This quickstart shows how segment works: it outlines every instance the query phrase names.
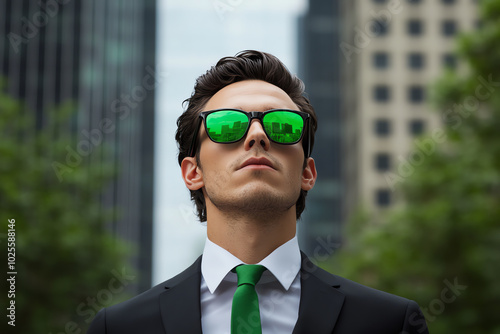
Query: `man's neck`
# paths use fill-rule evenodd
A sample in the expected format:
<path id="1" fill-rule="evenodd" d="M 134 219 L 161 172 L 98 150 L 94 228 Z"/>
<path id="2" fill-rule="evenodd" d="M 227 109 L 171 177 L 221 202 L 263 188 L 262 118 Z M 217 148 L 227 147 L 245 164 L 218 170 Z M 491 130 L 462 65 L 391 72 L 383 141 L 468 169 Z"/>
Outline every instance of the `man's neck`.
<path id="1" fill-rule="evenodd" d="M 225 249 L 245 263 L 250 264 L 258 263 L 280 246 L 294 237 L 296 233 L 295 206 L 283 215 L 274 218 L 258 217 L 253 217 L 248 215 L 230 216 L 224 214 L 219 211 L 208 213 L 207 230 L 207 235 L 209 240 Z"/>

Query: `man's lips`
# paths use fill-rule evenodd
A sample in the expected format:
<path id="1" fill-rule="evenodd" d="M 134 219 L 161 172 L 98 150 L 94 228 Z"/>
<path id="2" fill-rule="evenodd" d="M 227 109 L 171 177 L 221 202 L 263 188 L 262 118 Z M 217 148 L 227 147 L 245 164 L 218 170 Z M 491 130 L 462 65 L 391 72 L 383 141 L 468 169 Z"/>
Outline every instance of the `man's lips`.
<path id="1" fill-rule="evenodd" d="M 275 169 L 271 161 L 264 157 L 258 158 L 253 157 L 246 160 L 246 161 L 242 163 L 239 169 L 247 168 L 250 169 L 267 169 L 272 168 L 270 169 Z"/>

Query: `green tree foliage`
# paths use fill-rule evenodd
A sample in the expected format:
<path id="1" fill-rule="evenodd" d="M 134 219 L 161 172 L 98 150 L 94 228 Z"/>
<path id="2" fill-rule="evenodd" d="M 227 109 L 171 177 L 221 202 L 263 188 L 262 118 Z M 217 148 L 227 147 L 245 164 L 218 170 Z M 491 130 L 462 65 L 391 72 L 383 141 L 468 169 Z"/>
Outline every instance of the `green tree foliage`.
<path id="1" fill-rule="evenodd" d="M 3 254 L 7 254 L 8 219 L 14 219 L 16 237 L 15 246 L 15 298 L 6 298 L 10 285 L 4 277 L 1 284 L 2 333 L 84 333 L 96 309 L 117 302 L 128 281 L 122 277 L 125 251 L 122 243 L 111 236 L 105 225 L 113 213 L 100 208 L 100 193 L 114 172 L 109 162 L 92 163 L 85 159 L 71 167 L 62 180 L 58 179 L 52 164 L 55 160 L 64 164 L 68 146 L 75 147 L 76 143 L 70 136 L 71 120 L 75 115 L 71 106 L 61 108 L 47 117 L 50 122 L 35 132 L 34 113 L 26 111 L 21 103 L 0 92 L 0 221 L 2 227 L 0 231 L 0 246 Z M 6 310 L 11 300 L 15 300 L 15 327 L 7 326 Z M 96 148 L 92 155 L 104 157 L 102 148 Z M 14 271 L 7 268 L 7 257 L 3 257 L 3 272 Z"/>
<path id="2" fill-rule="evenodd" d="M 400 178 L 398 192 L 404 199 L 405 204 L 390 212 L 377 216 L 367 213 L 360 214 L 350 225 L 344 247 L 332 265 L 340 274 L 370 286 L 416 300 L 424 311 L 431 333 L 499 334 L 500 328 L 500 210 L 500 0 L 482 0 L 481 5 L 481 28 L 459 39 L 459 52 L 468 70 L 446 73 L 433 88 L 434 99 L 442 121 L 443 140 L 436 141 L 431 135 L 419 139 L 420 143 L 426 143 L 427 152 L 420 166 L 415 166 L 412 175 Z M 423 149 L 415 147 L 415 152 Z"/>

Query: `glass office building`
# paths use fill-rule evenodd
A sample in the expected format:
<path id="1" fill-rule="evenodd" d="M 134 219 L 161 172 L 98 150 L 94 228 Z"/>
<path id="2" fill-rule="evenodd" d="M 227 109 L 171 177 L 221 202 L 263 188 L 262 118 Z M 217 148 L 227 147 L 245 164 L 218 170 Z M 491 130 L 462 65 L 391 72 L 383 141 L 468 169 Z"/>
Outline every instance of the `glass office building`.
<path id="1" fill-rule="evenodd" d="M 118 208 L 111 225 L 112 232 L 126 240 L 137 251 L 129 263 L 141 274 L 132 291 L 143 291 L 151 286 L 151 253 L 153 190 L 154 116 L 154 102 L 155 88 L 159 77 L 155 70 L 156 0 L 135 1 L 131 0 L 116 1 L 78 0 L 17 0 L 0 2 L 0 34 L 5 37 L 0 40 L 0 76 L 6 80 L 4 89 L 12 96 L 24 100 L 28 111 L 36 114 L 36 125 L 39 129 L 49 122 L 48 111 L 61 103 L 72 101 L 78 110 L 74 119 L 68 126 L 76 141 L 85 139 L 85 134 L 91 134 L 102 127 L 102 122 L 108 120 L 113 123 L 113 130 L 106 134 L 102 139 L 111 150 L 113 164 L 118 171 L 111 184 L 100 196 L 102 210 L 112 207 Z M 102 156 L 90 155 L 86 164 L 102 164 Z"/>

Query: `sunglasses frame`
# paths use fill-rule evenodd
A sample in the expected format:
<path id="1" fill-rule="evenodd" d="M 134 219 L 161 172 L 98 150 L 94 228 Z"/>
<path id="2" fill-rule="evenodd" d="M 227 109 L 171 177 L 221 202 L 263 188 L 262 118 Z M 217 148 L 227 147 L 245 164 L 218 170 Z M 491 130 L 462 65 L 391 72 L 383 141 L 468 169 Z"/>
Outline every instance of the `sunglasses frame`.
<path id="1" fill-rule="evenodd" d="M 201 123 L 203 123 L 209 139 L 213 142 L 220 144 L 229 144 L 238 142 L 245 138 L 250 128 L 253 119 L 258 119 L 262 126 L 267 137 L 271 142 L 283 145 L 292 145 L 299 142 L 303 139 L 305 131 L 307 131 L 307 144 L 303 143 L 305 158 L 310 157 L 310 114 L 296 110 L 286 109 L 271 109 L 263 112 L 255 111 L 248 112 L 243 110 L 231 108 L 222 108 L 217 110 L 204 111 L 199 114 L 199 122 L 196 128 L 197 130 L 194 135 L 190 146 L 189 157 L 193 157 L 195 154 L 195 149 L 197 142 L 198 134 Z M 215 112 L 224 111 L 228 111 L 226 110 L 240 112 L 246 115 L 249 119 L 248 126 L 242 137 L 238 140 L 227 142 L 215 142 L 208 134 L 206 120 L 208 115 Z M 305 123 L 300 137 L 296 142 L 288 143 L 281 143 L 272 139 L 266 131 L 263 122 L 264 116 L 270 113 L 280 111 L 291 112 L 300 115 Z"/>

